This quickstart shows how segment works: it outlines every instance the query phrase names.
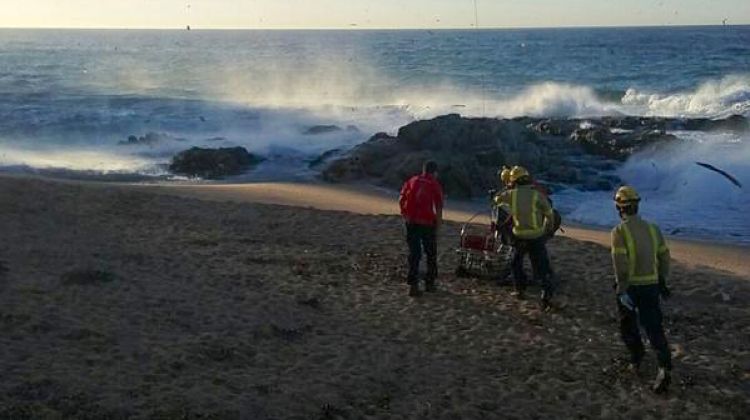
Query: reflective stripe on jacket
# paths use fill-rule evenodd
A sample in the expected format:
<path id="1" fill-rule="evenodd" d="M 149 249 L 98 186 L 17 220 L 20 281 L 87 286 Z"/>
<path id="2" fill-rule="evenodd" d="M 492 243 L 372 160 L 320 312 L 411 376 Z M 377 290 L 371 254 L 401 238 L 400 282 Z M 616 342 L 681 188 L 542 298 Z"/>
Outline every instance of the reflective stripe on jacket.
<path id="1" fill-rule="evenodd" d="M 531 186 L 525 185 L 503 192 L 494 198 L 494 205 L 505 207 L 511 215 L 513 220 L 513 234 L 520 239 L 536 239 L 543 236 L 553 223 L 553 211 L 548 199 Z"/>
<path id="2" fill-rule="evenodd" d="M 619 291 L 625 291 L 629 285 L 646 285 L 657 284 L 660 277 L 667 278 L 669 271 L 669 262 L 670 256 L 668 248 L 660 230 L 656 225 L 647 222 L 637 216 L 627 216 L 623 222 L 611 231 L 612 246 L 611 251 Z"/>

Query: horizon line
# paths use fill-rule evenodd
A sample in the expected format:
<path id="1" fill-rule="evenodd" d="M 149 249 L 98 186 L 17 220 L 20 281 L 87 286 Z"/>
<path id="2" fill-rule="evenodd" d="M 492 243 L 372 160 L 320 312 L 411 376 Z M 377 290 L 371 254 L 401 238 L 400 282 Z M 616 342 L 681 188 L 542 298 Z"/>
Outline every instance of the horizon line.
<path id="1" fill-rule="evenodd" d="M 0 26 L 0 30 L 123 30 L 186 31 L 200 31 L 421 31 L 489 30 L 518 30 L 535 29 L 539 30 L 558 29 L 580 29 L 657 28 L 721 27 L 735 27 L 750 26 L 750 22 L 746 23 L 718 24 L 651 24 L 639 25 L 635 24 L 617 25 L 576 25 L 554 26 L 481 26 L 431 27 L 361 27 L 354 24 L 344 27 L 312 27 L 308 28 L 298 27 L 271 27 L 267 28 L 251 27 L 194 27 L 190 25 L 179 27 L 86 27 L 68 26 L 56 27 L 52 26 L 46 27 L 18 26 Z"/>

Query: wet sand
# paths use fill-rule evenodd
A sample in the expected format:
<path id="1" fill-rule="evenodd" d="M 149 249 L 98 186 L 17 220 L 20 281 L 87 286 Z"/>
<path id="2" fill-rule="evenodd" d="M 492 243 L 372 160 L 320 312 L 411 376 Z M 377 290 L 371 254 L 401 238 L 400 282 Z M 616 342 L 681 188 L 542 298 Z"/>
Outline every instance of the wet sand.
<path id="1" fill-rule="evenodd" d="M 665 305 L 667 333 L 676 358 L 672 393 L 654 397 L 647 389 L 655 369 L 653 353 L 649 351 L 641 379 L 626 372 L 624 350 L 617 333 L 608 249 L 596 243 L 561 236 L 550 243 L 552 260 L 562 281 L 553 312 L 539 312 L 533 287 L 529 300 L 515 301 L 509 289 L 485 280 L 455 278 L 453 249 L 459 225 L 450 221 L 440 235 L 440 292 L 415 300 L 406 297 L 402 224 L 385 193 L 368 191 L 369 200 L 352 203 L 349 193 L 327 194 L 328 186 L 172 187 L 95 185 L 0 177 L 0 381 L 0 418 L 215 418 L 242 419 L 425 418 L 743 418 L 750 409 L 750 312 L 748 276 L 676 262 L 673 277 L 674 298 Z M 462 220 L 471 209 L 456 208 L 450 219 Z M 358 193 L 360 186 L 330 189 Z"/>

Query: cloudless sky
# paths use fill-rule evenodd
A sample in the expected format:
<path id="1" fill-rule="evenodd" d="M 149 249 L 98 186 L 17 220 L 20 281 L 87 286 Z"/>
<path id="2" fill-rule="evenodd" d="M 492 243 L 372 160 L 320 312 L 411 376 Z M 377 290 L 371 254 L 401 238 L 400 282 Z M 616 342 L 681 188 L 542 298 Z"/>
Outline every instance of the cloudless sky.
<path id="1" fill-rule="evenodd" d="M 190 25 L 195 28 L 465 28 L 474 25 L 474 0 L 0 0 L 0 27 L 150 28 L 180 28 Z M 750 0 L 477 0 L 480 27 L 532 27 L 720 24 L 726 18 L 729 24 L 750 24 Z"/>

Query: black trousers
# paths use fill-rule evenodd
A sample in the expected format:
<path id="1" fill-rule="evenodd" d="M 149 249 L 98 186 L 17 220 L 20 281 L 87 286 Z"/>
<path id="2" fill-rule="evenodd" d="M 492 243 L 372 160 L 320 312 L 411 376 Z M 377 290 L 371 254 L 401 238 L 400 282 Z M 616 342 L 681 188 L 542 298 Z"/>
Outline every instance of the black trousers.
<path id="1" fill-rule="evenodd" d="M 409 251 L 408 260 L 408 275 L 407 280 L 409 284 L 415 284 L 418 280 L 419 266 L 423 250 L 427 257 L 427 270 L 426 283 L 433 283 L 437 277 L 438 272 L 437 265 L 437 251 L 436 228 L 433 226 L 406 223 L 406 237 Z"/>
<path id="2" fill-rule="evenodd" d="M 651 345 L 656 352 L 659 366 L 668 369 L 672 369 L 671 355 L 662 325 L 662 314 L 660 306 L 660 294 L 658 285 L 648 285 L 644 286 L 630 286 L 627 291 L 635 306 L 635 310 L 629 310 L 618 300 L 618 307 L 620 323 L 620 332 L 623 341 L 630 352 L 632 363 L 640 363 L 644 355 L 645 351 L 641 338 L 639 323 L 645 329 Z"/>
<path id="3" fill-rule="evenodd" d="M 541 283 L 542 287 L 548 295 L 552 292 L 552 286 L 550 276 L 550 265 L 549 258 L 546 247 L 546 238 L 543 237 L 531 240 L 515 238 L 514 251 L 512 262 L 512 267 L 515 289 L 520 290 L 525 289 L 527 281 L 523 268 L 524 258 L 527 253 L 529 254 L 532 266 L 533 273 L 535 280 Z"/>

